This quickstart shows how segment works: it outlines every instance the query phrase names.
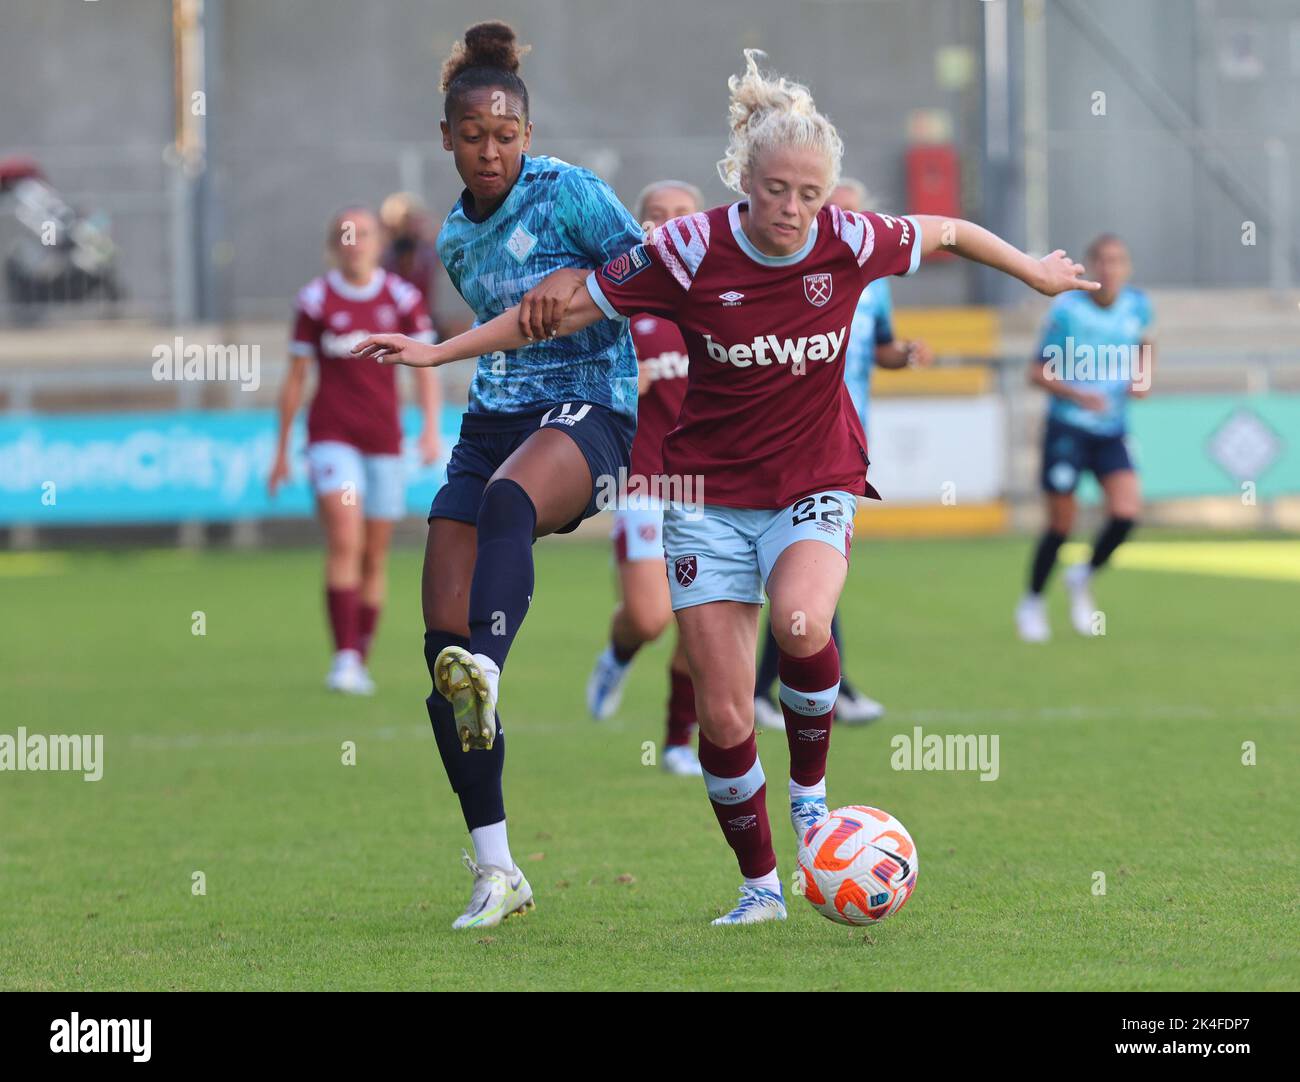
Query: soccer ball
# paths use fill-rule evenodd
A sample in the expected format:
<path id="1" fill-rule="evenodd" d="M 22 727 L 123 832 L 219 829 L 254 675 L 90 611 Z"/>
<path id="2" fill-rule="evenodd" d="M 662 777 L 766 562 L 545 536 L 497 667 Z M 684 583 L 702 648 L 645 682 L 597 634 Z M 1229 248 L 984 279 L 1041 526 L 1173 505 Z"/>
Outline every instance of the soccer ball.
<path id="1" fill-rule="evenodd" d="M 855 805 L 834 810 L 825 822 L 806 831 L 798 855 L 798 890 L 819 912 L 834 922 L 852 925 L 872 925 L 901 909 L 914 889 L 918 871 L 916 846 L 906 828 L 890 814 L 872 807 Z"/>

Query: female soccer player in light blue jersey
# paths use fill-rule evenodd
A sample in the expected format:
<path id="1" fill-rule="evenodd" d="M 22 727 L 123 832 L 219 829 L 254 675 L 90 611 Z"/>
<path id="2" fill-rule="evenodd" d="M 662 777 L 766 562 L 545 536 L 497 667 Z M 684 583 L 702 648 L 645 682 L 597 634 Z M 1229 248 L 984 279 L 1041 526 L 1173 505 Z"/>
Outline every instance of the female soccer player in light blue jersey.
<path id="1" fill-rule="evenodd" d="M 628 467 L 636 416 L 637 362 L 627 326 L 603 320 L 574 335 L 480 356 L 458 442 L 451 453 L 446 482 L 432 503 L 422 585 L 426 659 L 435 689 L 426 702 L 438 747 L 471 835 L 476 857 L 464 859 L 475 879 L 470 902 L 453 927 L 487 927 L 533 905 L 532 890 L 509 853 L 502 783 L 505 744 L 496 710 L 499 676 L 534 593 L 532 543 L 537 536 L 570 531 L 596 511 L 603 480 Z M 592 173 L 554 158 L 531 156 L 528 91 L 517 73 L 522 52 L 510 27 L 491 21 L 470 28 L 443 68 L 443 147 L 451 152 L 466 188 L 441 227 L 437 249 L 451 281 L 482 323 L 521 303 L 537 314 L 539 333 L 590 271 L 641 242 L 641 229 L 608 186 Z"/>
<path id="2" fill-rule="evenodd" d="M 1065 570 L 1073 629 L 1084 636 L 1097 633 L 1096 612 L 1090 586 L 1092 578 L 1131 533 L 1141 508 L 1140 487 L 1127 445 L 1127 401 L 1148 394 L 1152 372 L 1151 307 L 1146 294 L 1127 285 L 1132 270 L 1128 249 L 1119 237 L 1106 233 L 1092 242 L 1085 255 L 1089 271 L 1102 285 L 1095 293 L 1074 292 L 1058 296 L 1050 309 L 1038 355 L 1030 361 L 1030 380 L 1050 394 L 1040 481 L 1046 497 L 1048 523 L 1031 560 L 1028 590 L 1016 608 L 1017 631 L 1024 641 L 1044 642 L 1051 637 L 1043 591 L 1060 549 L 1073 527 L 1076 511 L 1075 487 L 1084 471 L 1092 472 L 1103 489 L 1107 519 L 1096 538 L 1090 559 Z"/>

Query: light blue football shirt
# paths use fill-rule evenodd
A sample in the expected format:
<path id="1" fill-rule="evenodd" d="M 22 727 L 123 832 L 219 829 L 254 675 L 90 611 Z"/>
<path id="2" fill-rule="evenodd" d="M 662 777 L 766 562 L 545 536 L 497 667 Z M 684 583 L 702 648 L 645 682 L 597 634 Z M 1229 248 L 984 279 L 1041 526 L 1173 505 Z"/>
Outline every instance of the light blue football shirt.
<path id="1" fill-rule="evenodd" d="M 464 192 L 442 225 L 437 242 L 439 255 L 453 284 L 482 324 L 519 303 L 524 294 L 555 270 L 564 267 L 598 267 L 642 242 L 641 229 L 607 184 L 589 171 L 552 157 L 524 155 L 518 179 L 506 199 L 485 221 L 474 221 L 469 193 Z M 594 402 L 626 415 L 636 416 L 637 360 L 626 322 L 603 320 L 574 334 L 479 358 L 469 394 L 469 412 L 528 413 L 573 400 Z"/>
<path id="2" fill-rule="evenodd" d="M 844 377 L 864 431 L 866 430 L 870 383 L 877 346 L 891 342 L 895 339 L 892 325 L 892 295 L 887 279 L 881 278 L 872 281 L 861 294 L 853 317 L 845 361 Z"/>
<path id="3" fill-rule="evenodd" d="M 1126 286 L 1109 306 L 1101 307 L 1087 291 L 1071 291 L 1057 296 L 1049 310 L 1038 352 L 1040 362 L 1057 355 L 1063 359 L 1064 383 L 1104 395 L 1109 402 L 1106 411 L 1096 412 L 1056 395 L 1050 397 L 1049 418 L 1098 435 L 1123 435 L 1126 430 L 1129 389 L 1137 373 L 1131 362 L 1151 326 L 1152 312 L 1146 293 Z M 1119 364 L 1121 348 L 1129 360 Z"/>

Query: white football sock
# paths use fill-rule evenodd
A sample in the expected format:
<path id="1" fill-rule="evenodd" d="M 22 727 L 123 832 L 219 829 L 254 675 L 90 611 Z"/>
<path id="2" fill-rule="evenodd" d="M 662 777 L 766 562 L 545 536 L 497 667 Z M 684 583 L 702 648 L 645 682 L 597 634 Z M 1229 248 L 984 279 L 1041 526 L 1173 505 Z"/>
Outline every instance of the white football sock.
<path id="1" fill-rule="evenodd" d="M 790 797 L 792 802 L 797 799 L 811 797 L 819 797 L 825 800 L 826 794 L 826 783 L 824 775 L 821 780 L 812 786 L 803 786 L 797 783 L 792 778 L 789 782 Z"/>
<path id="2" fill-rule="evenodd" d="M 487 865 L 512 871 L 515 866 L 508 846 L 506 820 L 471 830 L 471 837 L 476 856 L 476 862 L 481 865 Z"/>
<path id="3" fill-rule="evenodd" d="M 746 877 L 743 884 L 748 887 L 765 889 L 778 894 L 782 894 L 780 877 L 775 867 L 771 872 L 761 877 L 751 879 Z"/>
<path id="4" fill-rule="evenodd" d="M 486 655 L 480 653 L 472 655 L 475 661 L 479 666 L 490 690 L 491 698 L 494 703 L 499 700 L 499 692 L 500 670 L 495 661 Z"/>

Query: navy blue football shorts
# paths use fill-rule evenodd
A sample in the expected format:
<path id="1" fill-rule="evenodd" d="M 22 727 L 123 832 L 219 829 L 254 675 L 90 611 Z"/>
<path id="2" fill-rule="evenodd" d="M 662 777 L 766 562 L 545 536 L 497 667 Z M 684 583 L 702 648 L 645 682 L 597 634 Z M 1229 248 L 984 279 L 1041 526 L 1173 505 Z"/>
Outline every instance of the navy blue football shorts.
<path id="1" fill-rule="evenodd" d="M 607 495 L 630 465 L 630 451 L 635 432 L 635 419 L 594 403 L 576 401 L 559 403 L 546 410 L 520 414 L 466 412 L 463 417 L 460 434 L 449 461 L 446 481 L 432 502 L 428 520 L 440 517 L 475 525 L 484 491 L 492 475 L 530 435 L 542 428 L 558 428 L 572 438 L 582 452 L 592 475 L 592 497 L 584 513 L 556 532 L 567 533 L 601 509 L 601 494 Z"/>
<path id="2" fill-rule="evenodd" d="M 1050 493 L 1066 494 L 1073 493 L 1083 472 L 1090 470 L 1099 480 L 1111 473 L 1134 468 L 1124 435 L 1103 435 L 1091 433 L 1077 427 L 1049 419 L 1045 430 L 1041 483 L 1043 490 Z"/>

